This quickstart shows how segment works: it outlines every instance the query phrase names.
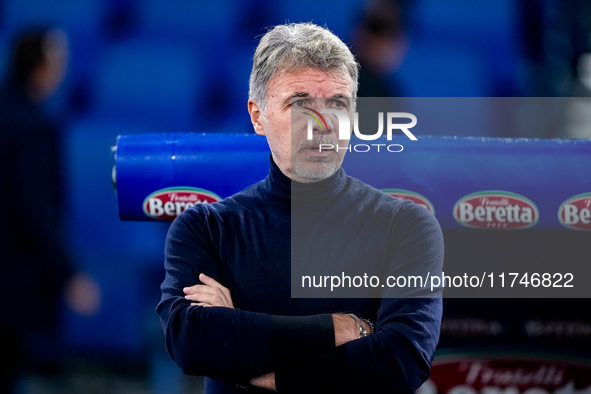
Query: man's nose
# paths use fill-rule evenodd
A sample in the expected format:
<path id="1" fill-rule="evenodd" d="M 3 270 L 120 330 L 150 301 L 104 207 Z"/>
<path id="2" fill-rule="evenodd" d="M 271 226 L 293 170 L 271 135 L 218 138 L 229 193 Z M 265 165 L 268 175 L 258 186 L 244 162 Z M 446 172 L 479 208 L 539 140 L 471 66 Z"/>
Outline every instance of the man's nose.
<path id="1" fill-rule="evenodd" d="M 324 118 L 326 122 L 326 129 L 322 130 L 323 134 L 329 134 L 335 132 L 335 128 L 338 123 L 336 118 L 335 115 L 331 114 L 323 114 Z"/>

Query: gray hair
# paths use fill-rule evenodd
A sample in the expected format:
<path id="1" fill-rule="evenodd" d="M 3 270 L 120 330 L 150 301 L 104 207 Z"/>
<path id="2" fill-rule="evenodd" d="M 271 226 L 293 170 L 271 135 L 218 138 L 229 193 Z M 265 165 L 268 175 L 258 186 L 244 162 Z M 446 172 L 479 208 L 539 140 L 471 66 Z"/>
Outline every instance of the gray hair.
<path id="1" fill-rule="evenodd" d="M 311 23 L 293 23 L 285 25 L 278 25 L 271 29 L 261 39 L 253 57 L 253 66 L 250 77 L 249 88 L 249 98 L 255 101 L 264 113 L 266 108 L 266 94 L 269 82 L 278 71 L 283 70 L 290 72 L 296 72 L 302 69 L 310 67 L 325 72 L 341 72 L 349 74 L 353 82 L 353 98 L 357 96 L 359 65 L 354 56 L 346 45 L 337 36 L 327 29 Z"/>

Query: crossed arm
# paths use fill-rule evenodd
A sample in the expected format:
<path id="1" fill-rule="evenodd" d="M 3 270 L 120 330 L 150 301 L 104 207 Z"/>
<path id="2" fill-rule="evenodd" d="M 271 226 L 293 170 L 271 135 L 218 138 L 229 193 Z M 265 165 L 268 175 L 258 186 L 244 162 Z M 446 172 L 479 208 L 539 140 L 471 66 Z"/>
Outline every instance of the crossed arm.
<path id="1" fill-rule="evenodd" d="M 345 315 L 287 316 L 276 316 L 212 305 L 230 304 L 230 299 L 221 295 L 223 289 L 216 290 L 214 286 L 184 287 L 185 295 L 166 298 L 159 306 L 164 325 L 167 347 L 172 357 L 185 373 L 230 381 L 243 385 L 249 384 L 288 393 L 306 392 L 313 393 L 338 392 L 346 393 L 363 392 L 413 392 L 427 378 L 438 337 L 441 299 L 422 299 L 382 300 L 377 316 L 375 333 L 360 339 L 352 319 Z M 333 324 L 328 338 L 326 318 Z M 205 296 L 195 296 L 194 289 L 200 289 Z M 190 306 L 200 302 L 201 306 Z"/>
<path id="2" fill-rule="evenodd" d="M 359 339 L 359 330 L 354 320 L 347 315 L 326 313 L 308 316 L 279 316 L 233 308 L 232 296 L 222 284 L 217 261 L 212 257 L 217 252 L 199 216 L 184 218 L 169 230 L 166 253 L 166 278 L 161 288 L 163 296 L 157 310 L 161 316 L 168 352 L 185 373 L 270 388 L 276 386 L 280 392 L 352 392 L 413 392 L 428 376 L 432 359 L 437 342 L 442 309 L 441 299 L 380 299 L 377 308 L 374 334 Z M 427 263 L 439 266 L 442 257 L 442 238 L 437 224 L 413 221 L 413 226 L 427 229 L 419 232 L 409 228 L 401 228 L 405 233 L 404 244 L 398 245 L 392 256 L 395 262 L 404 262 L 410 267 Z"/>
<path id="3" fill-rule="evenodd" d="M 188 287 L 183 288 L 183 292 L 186 294 L 185 299 L 191 301 L 191 305 L 206 307 L 216 307 L 234 308 L 230 291 L 211 277 L 201 273 L 198 277 L 202 284 L 198 284 Z M 351 341 L 359 338 L 359 328 L 355 320 L 351 317 L 344 314 L 332 314 L 333 322 L 335 333 L 335 346 L 339 346 Z M 275 373 L 271 372 L 264 375 L 250 379 L 250 384 L 256 387 L 272 390 L 276 390 L 275 379 Z M 368 333 L 371 329 L 367 322 L 361 321 Z"/>

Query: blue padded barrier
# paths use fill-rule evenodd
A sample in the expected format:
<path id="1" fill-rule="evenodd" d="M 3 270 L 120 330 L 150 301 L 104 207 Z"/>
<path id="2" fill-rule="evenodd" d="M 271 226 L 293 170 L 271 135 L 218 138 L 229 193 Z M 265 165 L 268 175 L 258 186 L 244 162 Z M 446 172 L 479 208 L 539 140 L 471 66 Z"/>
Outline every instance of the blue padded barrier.
<path id="1" fill-rule="evenodd" d="M 254 134 L 170 134 L 123 135 L 118 137 L 116 159 L 117 198 L 120 218 L 126 220 L 151 220 L 143 212 L 142 206 L 145 199 L 155 191 L 172 187 L 189 186 L 211 191 L 220 196 L 228 196 L 264 178 L 268 170 L 268 147 L 265 139 Z"/>
<path id="2" fill-rule="evenodd" d="M 402 152 L 347 153 L 343 166 L 348 174 L 376 187 L 425 205 L 434 212 L 442 226 L 445 243 L 445 272 L 460 267 L 467 270 L 484 269 L 497 275 L 501 272 L 565 272 L 576 268 L 576 288 L 586 288 L 584 267 L 588 267 L 591 232 L 573 231 L 561 224 L 558 213 L 566 205 L 575 206 L 580 214 L 586 207 L 589 217 L 579 216 L 579 228 L 581 219 L 591 222 L 591 140 L 474 138 L 470 137 L 419 137 L 414 143 L 404 137 L 370 143 L 397 144 L 405 146 Z M 468 298 L 444 298 L 444 312 L 440 340 L 430 379 L 419 392 L 442 392 L 459 386 L 476 394 L 485 378 L 475 378 L 477 370 L 482 369 L 482 376 L 512 376 L 511 382 L 491 380 L 490 386 L 504 390 L 523 376 L 559 376 L 546 386 L 531 379 L 518 384 L 523 387 L 565 388 L 577 381 L 580 387 L 587 387 L 591 342 L 588 332 L 589 318 L 581 314 L 588 306 L 588 293 L 579 298 L 561 299 L 563 289 L 555 289 L 552 297 L 532 298 L 535 288 L 525 288 L 516 296 L 497 282 L 496 293 L 486 296 L 475 290 Z M 147 134 L 118 136 L 116 163 L 119 216 L 125 220 L 150 220 L 143 210 L 143 202 L 156 191 L 181 186 L 198 188 L 203 201 L 214 194 L 220 198 L 228 196 L 265 177 L 268 170 L 269 151 L 265 138 L 252 134 Z M 454 218 L 454 208 L 472 193 L 496 190 L 498 197 L 477 195 L 476 201 L 486 197 L 490 207 L 525 206 L 517 202 L 516 196 L 535 204 L 538 215 L 533 229 L 526 231 L 481 231 L 477 228 L 465 227 Z M 591 230 L 588 222 L 581 229 Z M 360 141 L 350 141 L 361 148 Z"/>
<path id="3" fill-rule="evenodd" d="M 392 141 L 351 141 L 352 153 L 347 153 L 343 166 L 348 174 L 401 198 L 409 199 L 431 208 L 444 229 L 464 228 L 510 229 L 516 228 L 565 229 L 591 230 L 591 218 L 586 217 L 591 201 L 591 140 L 542 139 L 510 139 L 459 137 L 422 137 L 413 142 L 404 137 L 394 137 Z M 150 220 L 149 214 L 154 213 L 160 219 L 172 219 L 190 203 L 214 201 L 231 195 L 264 178 L 268 170 L 269 151 L 265 138 L 252 134 L 149 134 L 149 135 L 120 135 L 117 142 L 116 173 L 119 215 L 122 220 Z M 386 147 L 394 144 L 403 145 L 403 151 L 398 153 L 387 152 Z M 379 152 L 369 144 L 384 144 Z"/>

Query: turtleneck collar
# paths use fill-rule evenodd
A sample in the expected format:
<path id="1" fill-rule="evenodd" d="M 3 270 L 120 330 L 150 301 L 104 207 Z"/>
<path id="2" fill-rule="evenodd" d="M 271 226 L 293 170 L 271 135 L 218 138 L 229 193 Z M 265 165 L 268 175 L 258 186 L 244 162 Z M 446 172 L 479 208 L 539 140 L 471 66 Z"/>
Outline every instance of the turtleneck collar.
<path id="1" fill-rule="evenodd" d="M 268 177 L 263 181 L 262 186 L 267 198 L 271 198 L 269 202 L 279 205 L 283 209 L 289 210 L 301 206 L 305 207 L 314 206 L 318 206 L 321 202 L 332 201 L 337 197 L 345 190 L 347 183 L 347 176 L 345 172 L 341 167 L 330 177 L 317 182 L 307 183 L 303 183 L 292 180 L 283 173 L 276 164 L 270 154 L 270 168 Z"/>

